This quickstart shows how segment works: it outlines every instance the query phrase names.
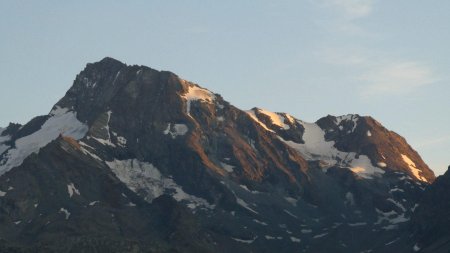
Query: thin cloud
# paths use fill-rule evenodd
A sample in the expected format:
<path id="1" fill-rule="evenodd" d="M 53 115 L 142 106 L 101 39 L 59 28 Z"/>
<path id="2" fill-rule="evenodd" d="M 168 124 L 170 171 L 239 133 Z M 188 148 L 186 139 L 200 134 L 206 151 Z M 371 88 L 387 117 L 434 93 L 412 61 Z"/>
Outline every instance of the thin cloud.
<path id="1" fill-rule="evenodd" d="M 325 1 L 330 4 L 328 5 L 334 6 L 338 8 L 345 14 L 348 19 L 355 19 L 365 17 L 369 15 L 372 11 L 374 3 L 373 0 L 327 0 L 329 1 Z"/>
<path id="2" fill-rule="evenodd" d="M 421 62 L 412 60 L 407 60 L 400 58 L 392 58 L 391 54 L 372 48 L 368 49 L 351 43 L 349 45 L 336 47 L 328 44 L 321 48 L 316 54 L 319 59 L 329 64 L 345 67 L 344 72 L 353 77 L 353 81 L 357 81 L 361 89 L 360 94 L 365 98 L 370 96 L 385 95 L 400 95 L 412 92 L 422 87 L 432 84 L 438 80 L 434 72 L 430 66 Z M 318 6 L 332 11 L 336 15 L 332 17 L 332 22 L 323 22 L 331 35 L 341 37 L 345 37 L 357 35 L 365 39 L 383 37 L 378 34 L 373 34 L 358 24 L 360 19 L 367 17 L 373 12 L 375 6 L 376 0 L 320 0 Z"/>
<path id="3" fill-rule="evenodd" d="M 400 62 L 380 64 L 361 76 L 359 79 L 369 84 L 362 93 L 362 95 L 396 94 L 403 94 L 411 92 L 419 88 L 433 83 L 437 80 L 434 76 L 434 74 L 430 67 L 419 62 L 411 61 L 402 61 Z"/>
<path id="4" fill-rule="evenodd" d="M 383 95 L 400 95 L 407 94 L 434 83 L 439 80 L 432 68 L 427 64 L 417 61 L 411 61 L 389 58 L 381 51 L 372 50 L 372 51 L 362 48 L 340 48 L 324 47 L 314 54 L 322 61 L 328 64 L 341 67 L 343 72 L 353 77 L 353 81 L 356 81 L 361 89 L 360 94 L 365 98 L 372 96 Z"/>
<path id="5" fill-rule="evenodd" d="M 334 21 L 325 25 L 333 31 L 337 31 L 344 34 L 362 36 L 371 36 L 369 37 L 377 36 L 368 32 L 357 24 L 357 21 L 362 18 L 369 16 L 372 12 L 374 8 L 374 0 L 323 0 L 319 1 L 315 0 L 314 4 L 320 8 L 324 9 L 328 9 L 334 13 Z"/>
<path id="6" fill-rule="evenodd" d="M 371 14 L 374 6 L 374 0 L 323 0 L 319 1 L 313 0 L 309 0 L 319 5 L 319 7 L 326 8 L 330 8 L 336 10 L 344 19 L 351 20 L 365 17 Z"/>

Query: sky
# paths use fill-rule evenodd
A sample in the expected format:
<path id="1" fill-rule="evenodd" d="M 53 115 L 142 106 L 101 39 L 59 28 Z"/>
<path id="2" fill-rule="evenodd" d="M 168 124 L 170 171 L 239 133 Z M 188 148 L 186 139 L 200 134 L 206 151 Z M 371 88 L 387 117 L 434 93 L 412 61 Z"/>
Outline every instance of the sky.
<path id="1" fill-rule="evenodd" d="M 303 120 L 312 122 L 326 115 L 341 115 L 353 113 L 373 116 L 386 127 L 404 136 L 436 174 L 442 174 L 450 163 L 450 17 L 450 0 L 427 1 L 419 0 L 351 0 L 239 1 L 39 1 L 0 0 L 0 126 L 6 127 L 9 122 L 25 123 L 35 116 L 47 114 L 51 108 L 66 92 L 79 72 L 90 62 L 95 62 L 109 56 L 131 65 L 144 65 L 160 70 L 169 70 L 184 78 L 220 94 L 227 100 L 241 109 L 259 107 L 278 112 L 287 112 Z"/>

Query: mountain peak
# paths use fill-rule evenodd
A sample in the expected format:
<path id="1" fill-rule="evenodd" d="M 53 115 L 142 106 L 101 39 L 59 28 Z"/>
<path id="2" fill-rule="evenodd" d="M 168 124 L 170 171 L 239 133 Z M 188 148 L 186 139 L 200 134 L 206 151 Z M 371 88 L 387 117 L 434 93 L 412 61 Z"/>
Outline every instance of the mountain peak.
<path id="1" fill-rule="evenodd" d="M 120 61 L 114 58 L 110 57 L 106 56 L 108 57 L 105 57 L 99 61 L 97 62 L 91 63 L 94 64 L 108 64 L 106 65 L 117 64 L 125 65 L 127 64 L 123 63 Z"/>
<path id="2" fill-rule="evenodd" d="M 31 241 L 35 238 L 48 238 L 50 245 L 72 235 L 65 232 L 75 230 L 97 245 L 109 244 L 95 241 L 94 234 L 107 238 L 124 238 L 137 243 L 139 248 L 147 249 L 146 242 L 153 241 L 160 245 L 184 243 L 176 235 L 187 235 L 187 239 L 213 248 L 193 252 L 244 252 L 277 251 L 283 244 L 283 252 L 335 252 L 337 247 L 344 252 L 358 252 L 389 243 L 399 237 L 397 231 L 407 231 L 409 219 L 424 188 L 435 179 L 433 173 L 402 137 L 388 130 L 371 118 L 352 114 L 336 117 L 330 115 L 312 123 L 304 122 L 286 113 L 274 112 L 260 108 L 243 111 L 231 105 L 219 95 L 166 71 L 157 71 L 144 66 L 128 65 L 108 57 L 89 65 L 77 75 L 73 85 L 48 115 L 36 117 L 23 126 L 12 126 L 0 131 L 0 213 L 5 216 L 0 222 L 0 238 L 7 238 L 17 246 L 20 240 Z M 198 227 L 208 235 L 190 236 L 193 227 Z M 172 221 L 170 230 L 160 220 L 165 218 Z M 396 242 L 403 246 L 409 242 L 406 237 Z M 181 223 L 172 219 L 184 212 Z M 160 238 L 155 238 L 162 231 L 168 231 Z M 194 238 L 209 238 L 202 243 Z M 391 248 L 383 251 L 396 252 Z"/>

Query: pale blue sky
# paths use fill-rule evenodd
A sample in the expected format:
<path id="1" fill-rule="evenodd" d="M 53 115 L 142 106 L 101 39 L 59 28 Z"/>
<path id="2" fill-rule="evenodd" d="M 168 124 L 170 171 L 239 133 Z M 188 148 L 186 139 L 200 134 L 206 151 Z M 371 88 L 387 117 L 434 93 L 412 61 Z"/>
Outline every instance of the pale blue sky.
<path id="1" fill-rule="evenodd" d="M 450 10 L 450 0 L 427 1 L 419 0 L 307 0 L 285 1 L 38 1 L 5 1 L 0 1 L 0 126 L 6 126 L 10 121 L 24 123 L 36 115 L 46 114 L 71 85 L 76 75 L 86 64 L 110 56 L 129 64 L 142 64 L 161 70 L 170 70 L 185 78 L 223 95 L 226 100 L 243 109 L 256 106 L 275 111 L 288 112 L 303 120 L 313 121 L 328 114 L 338 115 L 350 113 L 373 116 L 390 129 L 404 136 L 438 175 L 443 173 L 450 161 Z"/>

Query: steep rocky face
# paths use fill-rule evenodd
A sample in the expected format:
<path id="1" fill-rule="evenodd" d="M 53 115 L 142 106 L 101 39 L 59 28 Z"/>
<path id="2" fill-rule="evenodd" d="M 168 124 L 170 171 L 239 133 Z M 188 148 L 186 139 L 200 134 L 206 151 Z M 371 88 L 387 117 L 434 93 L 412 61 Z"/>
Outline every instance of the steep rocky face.
<path id="1" fill-rule="evenodd" d="M 410 147 L 404 138 L 393 132 L 388 130 L 371 117 L 362 117 L 358 115 L 349 115 L 337 117 L 329 116 L 320 119 L 315 123 L 308 123 L 297 120 L 288 114 L 282 113 L 273 113 L 259 108 L 255 108 L 247 112 L 267 130 L 277 134 L 279 138 L 298 150 L 306 159 L 321 161 L 324 167 L 331 166 L 339 163 L 340 166 L 348 166 L 354 172 L 364 177 L 369 177 L 373 174 L 381 174 L 387 171 L 395 171 L 404 173 L 420 181 L 432 183 L 435 178 L 433 171 L 427 166 L 415 150 Z"/>
<path id="2" fill-rule="evenodd" d="M 151 204 L 138 197 L 135 193 L 121 183 L 106 165 L 87 155 L 76 141 L 67 137 L 61 137 L 40 150 L 39 154 L 34 154 L 29 157 L 18 167 L 0 178 L 1 198 L 1 224 L 0 228 L 2 252 L 55 252 L 78 251 L 124 252 L 153 250 L 157 251 L 210 252 L 214 250 L 196 224 L 193 216 L 172 199 L 164 196 L 155 199 Z"/>
<path id="3" fill-rule="evenodd" d="M 303 122 L 286 113 L 274 113 L 259 108 L 243 111 L 231 105 L 219 95 L 168 72 L 161 72 L 142 66 L 128 66 L 109 57 L 89 65 L 76 77 L 73 85 L 48 115 L 35 118 L 23 126 L 13 125 L 0 131 L 0 225 L 0 234 L 5 246 L 17 250 L 62 251 L 82 245 L 88 251 L 122 251 L 239 252 L 312 252 L 411 251 L 409 221 L 425 187 L 434 180 L 434 174 L 401 136 L 387 130 L 372 118 L 350 115 L 338 117 L 328 116 L 314 123 Z"/>
<path id="4" fill-rule="evenodd" d="M 326 139 L 334 141 L 337 149 L 349 152 L 354 152 L 368 156 L 373 164 L 381 168 L 385 168 L 396 171 L 403 172 L 414 178 L 424 182 L 432 183 L 435 178 L 433 171 L 429 168 L 421 158 L 418 153 L 409 146 L 404 138 L 395 133 L 384 128 L 381 124 L 371 117 L 361 117 L 358 115 L 349 115 L 340 117 L 328 116 L 319 120 L 317 123 L 326 131 Z"/>
<path id="5" fill-rule="evenodd" d="M 412 221 L 415 234 L 414 238 L 416 241 L 416 249 L 421 249 L 421 252 L 450 252 L 450 198 L 449 194 L 450 188 L 450 165 L 448 171 L 443 175 L 437 178 L 434 184 L 428 187 L 424 193 L 422 199 L 418 205 Z"/>

